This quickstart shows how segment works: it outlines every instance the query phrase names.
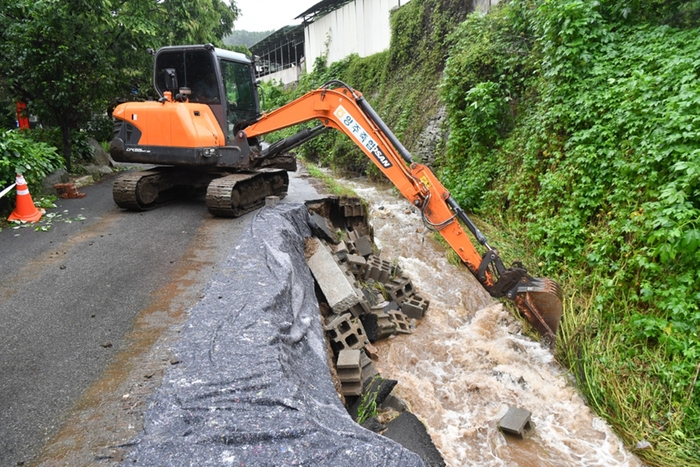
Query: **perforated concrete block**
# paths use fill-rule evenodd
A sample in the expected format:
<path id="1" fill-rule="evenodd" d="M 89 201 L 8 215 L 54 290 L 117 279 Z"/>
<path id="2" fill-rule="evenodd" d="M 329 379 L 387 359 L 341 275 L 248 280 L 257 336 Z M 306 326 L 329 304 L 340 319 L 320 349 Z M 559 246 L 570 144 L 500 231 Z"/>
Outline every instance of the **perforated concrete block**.
<path id="1" fill-rule="evenodd" d="M 527 433 L 533 429 L 533 425 L 531 422 L 531 412 L 527 410 L 514 407 L 509 407 L 509 408 L 505 416 L 500 420 L 498 425 L 500 430 L 505 433 L 513 435 L 522 438 L 524 438 Z"/>
<path id="2" fill-rule="evenodd" d="M 373 342 L 387 338 L 397 332 L 397 325 L 388 314 L 381 309 L 373 308 L 370 313 L 362 317 L 362 322 L 367 334 L 368 339 Z"/>
<path id="3" fill-rule="evenodd" d="M 400 306 L 401 310 L 404 314 L 410 318 L 417 319 L 422 319 L 430 304 L 429 300 L 425 299 L 418 295 L 414 294 L 403 301 Z"/>
<path id="4" fill-rule="evenodd" d="M 362 380 L 362 368 L 361 357 L 364 353 L 359 349 L 346 349 L 339 352 L 336 367 L 336 371 L 341 384 L 341 391 L 343 395 L 350 396 L 356 396 L 361 394 L 363 389 Z"/>
<path id="5" fill-rule="evenodd" d="M 409 277 L 402 276 L 390 280 L 386 285 L 386 291 L 393 300 L 400 304 L 415 293 L 415 290 Z"/>
<path id="6" fill-rule="evenodd" d="M 364 215 L 364 207 L 361 200 L 356 197 L 349 197 L 345 198 L 340 198 L 339 202 L 339 206 L 342 210 L 344 217 L 358 217 Z"/>
<path id="7" fill-rule="evenodd" d="M 408 318 L 402 311 L 398 310 L 390 310 L 386 312 L 396 326 L 396 333 L 408 334 L 412 334 L 412 327 L 410 322 Z"/>
<path id="8" fill-rule="evenodd" d="M 391 278 L 391 272 L 392 266 L 391 262 L 380 259 L 377 255 L 372 255 L 367 258 L 367 261 L 364 276 L 365 281 L 371 279 L 385 284 L 389 282 Z"/>
<path id="9" fill-rule="evenodd" d="M 340 352 L 347 349 L 360 349 L 369 342 L 362 324 L 358 318 L 354 318 L 350 313 L 343 313 L 345 314 L 328 317 L 324 329 L 327 333 L 332 347 L 335 352 Z"/>

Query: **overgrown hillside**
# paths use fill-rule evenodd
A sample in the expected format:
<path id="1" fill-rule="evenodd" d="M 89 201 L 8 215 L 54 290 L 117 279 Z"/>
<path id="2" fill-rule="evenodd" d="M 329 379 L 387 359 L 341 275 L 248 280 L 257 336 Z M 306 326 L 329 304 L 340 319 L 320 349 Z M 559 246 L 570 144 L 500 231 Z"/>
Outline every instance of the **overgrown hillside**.
<path id="1" fill-rule="evenodd" d="M 331 79 L 340 79 L 362 91 L 410 150 L 414 149 L 429 119 L 446 105 L 449 136 L 434 167 L 462 206 L 503 230 L 514 232 L 529 249 L 529 263 L 540 260 L 543 273 L 563 283 L 566 293 L 565 313 L 555 354 L 571 370 L 594 411 L 611 422 L 631 449 L 644 440 L 651 446 L 636 453 L 652 465 L 700 465 L 700 341 L 698 337 L 700 284 L 700 1 L 571 0 L 512 0 L 486 14 L 467 15 L 463 2 L 444 0 L 413 0 L 392 15 L 393 41 L 389 51 L 364 59 L 353 57 L 327 66 L 320 61 L 295 92 L 296 96 Z M 330 165 L 358 171 L 367 170 L 367 160 L 342 136 L 330 133 L 304 149 L 308 155 Z"/>
<path id="2" fill-rule="evenodd" d="M 639 453 L 648 461 L 662 465 L 700 465 L 700 390 L 698 386 L 700 270 L 700 85 L 700 30 L 697 22 L 699 2 L 646 2 L 560 0 L 556 1 L 515 1 L 487 16 L 473 16 L 459 27 L 447 66 L 443 96 L 447 102 L 451 133 L 443 172 L 458 199 L 471 210 L 502 213 L 505 220 L 522 232 L 544 264 L 544 272 L 561 278 L 567 286 L 568 299 L 557 356 L 570 367 L 593 408 L 615 425 L 630 446 L 646 439 L 654 448 Z"/>

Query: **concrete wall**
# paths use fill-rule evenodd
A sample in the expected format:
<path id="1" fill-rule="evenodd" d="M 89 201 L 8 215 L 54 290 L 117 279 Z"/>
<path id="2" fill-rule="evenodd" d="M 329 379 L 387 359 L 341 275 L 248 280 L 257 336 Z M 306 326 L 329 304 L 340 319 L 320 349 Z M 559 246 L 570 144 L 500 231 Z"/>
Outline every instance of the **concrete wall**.
<path id="1" fill-rule="evenodd" d="M 365 57 L 385 50 L 390 46 L 391 35 L 389 16 L 391 9 L 407 4 L 408 0 L 356 0 L 318 19 L 305 27 L 305 54 L 308 72 L 317 58 L 326 52 L 326 42 L 328 47 L 327 63 L 332 63 L 340 60 L 351 54 L 356 53 L 360 56 Z"/>
<path id="2" fill-rule="evenodd" d="M 391 34 L 389 19 L 390 11 L 406 4 L 409 0 L 356 0 L 306 25 L 304 30 L 305 40 L 305 56 L 307 71 L 311 71 L 316 58 L 327 52 L 327 64 L 341 60 L 351 54 L 356 53 L 362 58 L 386 50 L 390 46 Z M 500 0 L 473 0 L 474 10 L 486 12 L 493 6 L 498 4 Z"/>
<path id="3" fill-rule="evenodd" d="M 292 66 L 292 67 L 273 73 L 263 76 L 260 79 L 261 81 L 268 82 L 275 80 L 285 85 L 291 83 L 298 81 L 302 71 L 302 67 Z"/>

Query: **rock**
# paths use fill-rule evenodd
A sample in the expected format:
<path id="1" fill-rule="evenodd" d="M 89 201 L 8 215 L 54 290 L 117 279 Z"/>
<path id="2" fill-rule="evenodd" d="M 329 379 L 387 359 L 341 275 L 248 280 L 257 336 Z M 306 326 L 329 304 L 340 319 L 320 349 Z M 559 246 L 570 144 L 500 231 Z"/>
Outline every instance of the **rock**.
<path id="1" fill-rule="evenodd" d="M 636 450 L 640 450 L 651 449 L 652 447 L 651 443 L 645 440 L 638 441 L 634 448 Z"/>
<path id="2" fill-rule="evenodd" d="M 103 165 L 97 165 L 89 164 L 83 167 L 91 176 L 95 180 L 99 180 L 104 176 L 113 173 L 113 170 L 109 166 Z"/>
<path id="3" fill-rule="evenodd" d="M 93 157 L 96 165 L 109 167 L 114 165 L 114 162 L 109 155 L 100 144 L 95 139 L 91 138 L 87 141 L 94 148 Z"/>
<path id="4" fill-rule="evenodd" d="M 379 433 L 385 429 L 385 426 L 375 417 L 371 417 L 363 422 L 361 425 L 362 426 L 367 429 L 376 433 Z"/>
<path id="5" fill-rule="evenodd" d="M 54 190 L 54 185 L 61 183 L 65 183 L 69 182 L 70 178 L 68 173 L 65 169 L 61 169 L 47 176 L 42 182 L 42 192 L 45 194 L 49 194 L 56 195 L 57 193 L 55 189 Z"/>
<path id="6" fill-rule="evenodd" d="M 387 424 L 387 429 L 383 434 L 401 445 L 419 455 L 427 467 L 440 467 L 446 465 L 440 453 L 435 446 L 423 423 L 414 415 L 409 412 L 402 412 L 399 416 Z"/>

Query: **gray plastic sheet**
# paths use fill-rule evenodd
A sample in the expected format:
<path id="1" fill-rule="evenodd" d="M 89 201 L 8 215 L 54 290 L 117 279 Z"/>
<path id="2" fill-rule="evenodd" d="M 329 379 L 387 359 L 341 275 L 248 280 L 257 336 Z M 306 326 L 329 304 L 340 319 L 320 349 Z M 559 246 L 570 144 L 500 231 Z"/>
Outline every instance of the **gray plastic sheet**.
<path id="1" fill-rule="evenodd" d="M 205 296 L 191 311 L 180 339 L 173 350 L 180 363 L 167 372 L 145 415 L 144 430 L 137 438 L 122 465 L 167 466 L 388 466 L 407 467 L 424 465 L 419 457 L 393 441 L 365 429 L 354 423 L 341 403 L 332 382 L 313 278 L 304 258 L 304 239 L 311 235 L 306 206 L 299 204 L 282 204 L 257 212 L 219 273 L 215 275 L 205 290 Z"/>

